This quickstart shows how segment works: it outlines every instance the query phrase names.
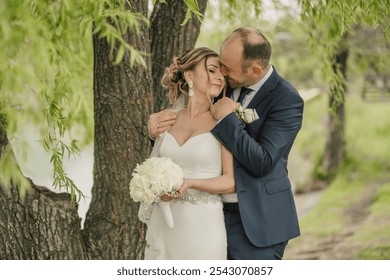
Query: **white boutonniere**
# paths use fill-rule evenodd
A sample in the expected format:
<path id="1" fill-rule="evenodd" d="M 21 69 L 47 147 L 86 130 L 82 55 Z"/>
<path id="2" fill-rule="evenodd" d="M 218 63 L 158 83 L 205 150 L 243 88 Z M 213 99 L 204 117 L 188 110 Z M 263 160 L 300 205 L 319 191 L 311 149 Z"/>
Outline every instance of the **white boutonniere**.
<path id="1" fill-rule="evenodd" d="M 244 108 L 240 105 L 238 106 L 237 107 L 235 112 L 241 121 L 242 121 L 246 124 L 250 124 L 251 123 L 259 118 L 255 109 L 242 109 Z"/>

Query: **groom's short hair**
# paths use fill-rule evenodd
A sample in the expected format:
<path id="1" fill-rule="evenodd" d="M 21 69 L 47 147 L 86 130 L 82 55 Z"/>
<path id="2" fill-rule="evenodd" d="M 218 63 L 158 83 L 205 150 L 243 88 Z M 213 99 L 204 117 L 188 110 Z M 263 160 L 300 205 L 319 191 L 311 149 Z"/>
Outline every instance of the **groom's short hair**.
<path id="1" fill-rule="evenodd" d="M 243 68 L 247 68 L 244 66 L 253 62 L 254 61 L 258 61 L 262 67 L 266 68 L 269 64 L 272 52 L 272 48 L 270 43 L 266 36 L 256 29 L 251 27 L 240 27 L 233 31 L 232 34 L 225 39 L 225 43 L 232 36 L 238 35 L 240 37 L 243 48 L 242 59 L 243 64 Z"/>

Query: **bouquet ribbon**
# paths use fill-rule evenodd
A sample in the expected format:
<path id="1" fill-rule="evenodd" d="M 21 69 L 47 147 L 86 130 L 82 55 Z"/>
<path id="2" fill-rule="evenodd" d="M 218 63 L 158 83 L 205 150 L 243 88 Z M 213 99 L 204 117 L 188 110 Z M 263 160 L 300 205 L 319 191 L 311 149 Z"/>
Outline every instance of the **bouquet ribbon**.
<path id="1" fill-rule="evenodd" d="M 161 209 L 163 213 L 163 215 L 168 227 L 171 228 L 175 227 L 174 226 L 174 223 L 172 214 L 170 206 L 170 202 L 159 201 L 158 204 Z"/>

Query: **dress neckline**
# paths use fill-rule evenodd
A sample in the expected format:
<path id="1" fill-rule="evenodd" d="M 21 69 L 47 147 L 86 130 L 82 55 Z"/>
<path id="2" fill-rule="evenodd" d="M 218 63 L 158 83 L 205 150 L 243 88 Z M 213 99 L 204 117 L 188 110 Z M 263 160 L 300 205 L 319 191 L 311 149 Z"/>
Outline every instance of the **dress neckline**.
<path id="1" fill-rule="evenodd" d="M 180 145 L 176 139 L 170 132 L 166 131 L 166 134 L 168 134 L 173 138 L 175 142 L 180 148 L 187 144 L 187 143 L 195 138 L 196 138 L 203 135 L 210 134 L 212 133 L 210 132 L 203 132 L 190 137 L 191 138 L 189 138 L 184 142 Z"/>

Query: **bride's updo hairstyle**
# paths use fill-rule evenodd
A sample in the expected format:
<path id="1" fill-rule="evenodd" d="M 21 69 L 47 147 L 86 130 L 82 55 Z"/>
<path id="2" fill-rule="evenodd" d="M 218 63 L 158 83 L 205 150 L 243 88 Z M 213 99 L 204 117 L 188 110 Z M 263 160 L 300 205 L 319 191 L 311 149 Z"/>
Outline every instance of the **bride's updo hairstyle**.
<path id="1" fill-rule="evenodd" d="M 165 72 L 161 80 L 161 84 L 164 88 L 168 89 L 168 97 L 171 104 L 173 104 L 181 94 L 187 95 L 189 87 L 184 77 L 184 72 L 188 71 L 193 70 L 200 61 L 204 60 L 204 64 L 207 74 L 207 66 L 206 62 L 209 57 L 220 57 L 215 51 L 205 47 L 200 47 L 192 50 L 187 53 L 181 57 L 173 57 L 173 63 L 168 67 L 166 67 Z"/>

